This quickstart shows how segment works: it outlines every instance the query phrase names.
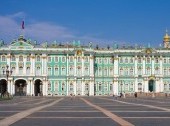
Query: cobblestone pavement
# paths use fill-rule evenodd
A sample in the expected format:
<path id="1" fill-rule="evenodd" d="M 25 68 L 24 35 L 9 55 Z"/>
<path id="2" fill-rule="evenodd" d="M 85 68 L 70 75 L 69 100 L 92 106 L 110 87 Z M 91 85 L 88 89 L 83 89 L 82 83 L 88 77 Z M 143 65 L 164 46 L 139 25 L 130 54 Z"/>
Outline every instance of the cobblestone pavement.
<path id="1" fill-rule="evenodd" d="M 87 126 L 118 126 L 122 125 L 133 126 L 170 126 L 170 98 L 161 97 L 157 98 L 149 98 L 145 97 L 137 98 L 121 98 L 115 99 L 112 97 L 100 97 L 96 96 L 94 97 L 75 97 L 71 99 L 70 97 L 16 97 L 12 100 L 6 101 L 0 101 L 0 126 L 5 126 L 9 125 L 16 126 L 48 126 L 46 125 L 53 126 Z"/>

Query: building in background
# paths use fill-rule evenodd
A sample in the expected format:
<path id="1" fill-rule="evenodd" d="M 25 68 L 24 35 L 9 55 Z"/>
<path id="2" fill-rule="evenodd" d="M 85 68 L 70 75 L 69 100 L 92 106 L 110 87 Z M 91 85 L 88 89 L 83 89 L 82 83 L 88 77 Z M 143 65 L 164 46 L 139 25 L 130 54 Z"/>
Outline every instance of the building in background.
<path id="1" fill-rule="evenodd" d="M 153 48 L 149 47 L 127 46 L 118 47 L 118 45 L 113 45 L 113 47 L 101 48 L 98 47 L 92 48 L 92 42 L 87 46 L 81 46 L 79 41 L 75 41 L 72 43 L 63 45 L 56 42 L 49 44 L 46 42 L 39 45 L 36 41 L 32 41 L 21 36 L 16 40 L 12 41 L 9 45 L 5 45 L 3 41 L 0 41 L 0 93 L 8 92 L 12 95 L 29 95 L 36 96 L 40 95 L 47 96 L 68 96 L 72 94 L 81 96 L 108 95 L 118 94 L 123 92 L 127 93 L 142 92 L 157 92 L 155 93 L 164 92 L 170 92 L 170 36 L 166 33 L 163 39 L 163 47 Z M 6 72 L 7 70 L 9 74 L 7 77 Z"/>

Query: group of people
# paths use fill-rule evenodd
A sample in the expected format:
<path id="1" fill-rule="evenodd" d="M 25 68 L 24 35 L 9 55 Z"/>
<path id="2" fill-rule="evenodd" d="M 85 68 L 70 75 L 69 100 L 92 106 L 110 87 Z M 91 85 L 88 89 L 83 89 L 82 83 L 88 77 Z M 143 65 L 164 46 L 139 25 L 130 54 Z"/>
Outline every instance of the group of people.
<path id="1" fill-rule="evenodd" d="M 119 93 L 118 95 L 113 94 L 113 97 L 117 99 L 117 97 L 118 97 L 122 98 L 120 97 L 126 98 L 126 93 L 125 92 L 121 93 L 123 92 Z M 137 92 L 135 92 L 134 95 L 135 98 L 137 98 Z"/>

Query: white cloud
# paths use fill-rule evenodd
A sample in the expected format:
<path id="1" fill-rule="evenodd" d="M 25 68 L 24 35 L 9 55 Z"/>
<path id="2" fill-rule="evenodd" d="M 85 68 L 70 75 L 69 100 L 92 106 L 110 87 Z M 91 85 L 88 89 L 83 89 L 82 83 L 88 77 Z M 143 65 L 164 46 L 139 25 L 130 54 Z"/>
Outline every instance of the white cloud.
<path id="1" fill-rule="evenodd" d="M 107 46 L 106 43 L 113 43 L 113 40 L 99 39 L 101 38 L 94 37 L 87 35 L 81 35 L 81 36 L 69 29 L 63 26 L 57 25 L 50 22 L 37 22 L 35 21 L 31 23 L 27 23 L 27 20 L 25 23 L 25 29 L 23 30 L 21 30 L 21 22 L 23 18 L 26 14 L 23 12 L 18 12 L 18 13 L 11 15 L 4 16 L 0 16 L 0 39 L 3 39 L 9 43 L 14 39 L 17 39 L 20 34 L 25 34 L 23 35 L 27 38 L 31 38 L 32 40 L 36 40 L 40 43 L 45 41 L 52 42 L 56 40 L 59 41 L 63 42 L 76 40 L 80 40 L 83 44 L 87 45 L 89 41 L 90 42 L 94 42 L 94 46 L 97 44 Z M 33 20 L 32 18 L 31 20 Z"/>

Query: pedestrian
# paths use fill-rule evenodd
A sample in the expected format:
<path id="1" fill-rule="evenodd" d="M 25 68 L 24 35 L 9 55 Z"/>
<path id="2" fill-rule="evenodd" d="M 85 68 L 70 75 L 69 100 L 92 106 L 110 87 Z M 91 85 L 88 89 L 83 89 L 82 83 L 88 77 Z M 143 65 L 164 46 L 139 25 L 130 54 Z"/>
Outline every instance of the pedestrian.
<path id="1" fill-rule="evenodd" d="M 136 99 L 137 97 L 137 93 L 136 91 L 134 95 L 135 97 Z"/>

